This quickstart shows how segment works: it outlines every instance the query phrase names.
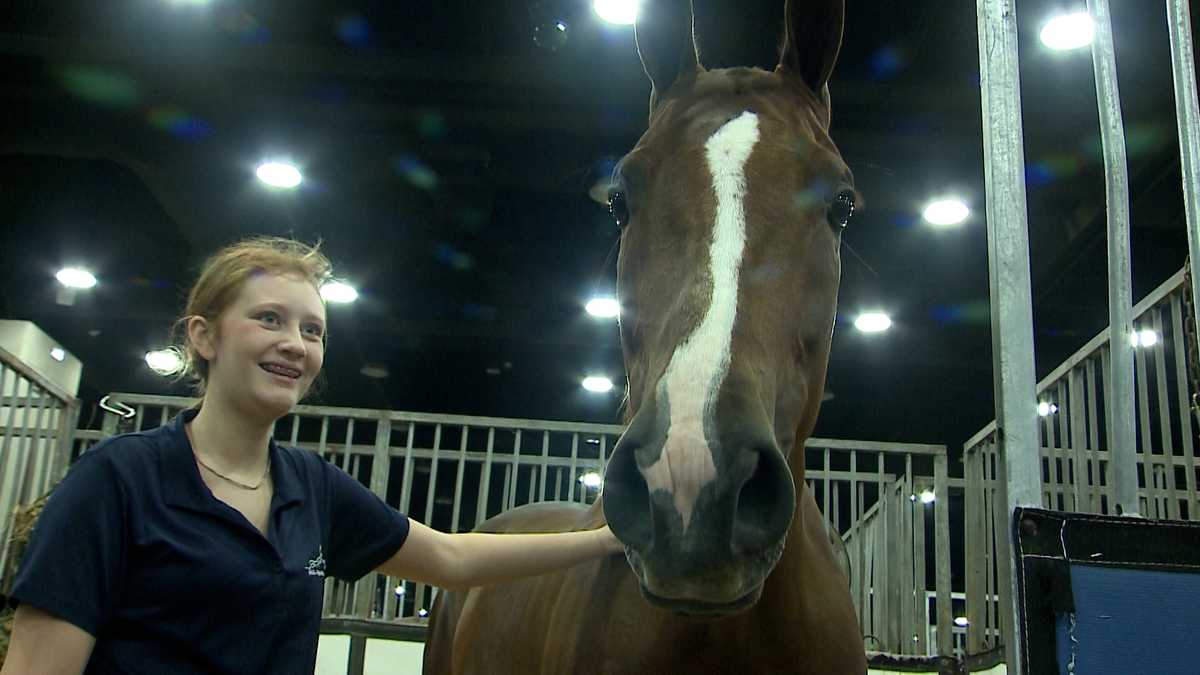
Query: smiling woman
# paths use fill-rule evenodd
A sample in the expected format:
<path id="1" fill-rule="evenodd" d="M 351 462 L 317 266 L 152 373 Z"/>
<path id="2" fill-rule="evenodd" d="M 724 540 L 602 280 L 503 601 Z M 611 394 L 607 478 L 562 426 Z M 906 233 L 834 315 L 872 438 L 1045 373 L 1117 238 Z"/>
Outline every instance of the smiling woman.
<path id="1" fill-rule="evenodd" d="M 540 574 L 621 551 L 608 527 L 570 533 L 539 535 L 442 534 L 408 519 L 317 453 L 279 446 L 272 440 L 271 427 L 309 393 L 324 364 L 327 313 L 319 290 L 330 274 L 331 262 L 315 247 L 286 239 L 259 238 L 232 245 L 211 257 L 189 295 L 185 314 L 177 323 L 185 364 L 181 376 L 191 378 L 201 400 L 162 428 L 108 438 L 81 457 L 48 499 L 24 555 L 10 596 L 19 602 L 10 649 L 0 675 L 85 672 L 172 673 L 313 672 L 326 575 L 353 582 L 371 570 L 452 589 Z"/>

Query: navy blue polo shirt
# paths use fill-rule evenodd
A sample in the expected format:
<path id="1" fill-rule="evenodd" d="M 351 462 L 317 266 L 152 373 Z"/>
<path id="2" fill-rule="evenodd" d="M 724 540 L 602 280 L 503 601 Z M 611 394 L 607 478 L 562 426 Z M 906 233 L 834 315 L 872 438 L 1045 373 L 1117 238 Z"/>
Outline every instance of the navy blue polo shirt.
<path id="1" fill-rule="evenodd" d="M 234 509 L 215 498 L 200 477 L 184 427 L 198 412 L 189 409 L 161 428 L 109 438 L 81 457 L 54 491 L 38 521 L 15 580 L 12 597 L 69 621 L 98 638 L 86 674 L 313 673 L 326 575 L 354 581 L 390 558 L 407 539 L 409 521 L 340 469 L 311 452 L 270 444 L 273 489 L 267 538 Z"/>

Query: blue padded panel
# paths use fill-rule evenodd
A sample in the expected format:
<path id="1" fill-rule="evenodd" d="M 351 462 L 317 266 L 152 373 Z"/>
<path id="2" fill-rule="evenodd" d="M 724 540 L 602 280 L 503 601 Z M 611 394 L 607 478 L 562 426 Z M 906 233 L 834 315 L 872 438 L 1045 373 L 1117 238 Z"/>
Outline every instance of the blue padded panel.
<path id="1" fill-rule="evenodd" d="M 1075 672 L 1079 675 L 1196 675 L 1200 672 L 1200 641 L 1195 633 L 1200 624 L 1200 573 L 1167 572 L 1115 567 L 1105 567 L 1071 564 L 1071 583 L 1077 618 L 1075 637 L 1078 642 Z M 1067 617 L 1061 614 L 1057 619 L 1056 643 L 1060 674 L 1066 675 L 1070 646 Z"/>

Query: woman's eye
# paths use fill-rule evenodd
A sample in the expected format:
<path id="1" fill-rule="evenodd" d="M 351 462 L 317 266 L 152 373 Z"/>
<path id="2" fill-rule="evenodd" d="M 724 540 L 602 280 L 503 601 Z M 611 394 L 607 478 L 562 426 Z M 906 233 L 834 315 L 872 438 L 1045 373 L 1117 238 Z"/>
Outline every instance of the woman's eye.
<path id="1" fill-rule="evenodd" d="M 847 190 L 841 192 L 836 195 L 829 209 L 828 219 L 831 224 L 840 228 L 845 228 L 855 212 L 855 198 L 853 192 Z"/>
<path id="2" fill-rule="evenodd" d="M 319 325 L 311 324 L 305 327 L 305 333 L 310 336 L 318 339 L 323 336 L 323 331 Z"/>
<path id="3" fill-rule="evenodd" d="M 264 312 L 259 315 L 259 320 L 265 323 L 273 325 L 278 325 L 280 322 L 279 315 L 274 312 Z"/>
<path id="4" fill-rule="evenodd" d="M 629 223 L 629 215 L 625 197 L 621 191 L 612 191 L 609 196 L 609 210 L 618 228 L 622 229 Z"/>

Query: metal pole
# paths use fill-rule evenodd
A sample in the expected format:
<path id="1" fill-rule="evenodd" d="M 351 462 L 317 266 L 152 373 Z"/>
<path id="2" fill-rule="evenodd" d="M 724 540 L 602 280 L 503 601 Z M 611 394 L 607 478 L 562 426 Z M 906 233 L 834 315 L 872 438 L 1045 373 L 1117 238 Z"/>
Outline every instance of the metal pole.
<path id="1" fill-rule="evenodd" d="M 998 435 L 1004 465 L 1005 523 L 1010 523 L 1016 507 L 1040 506 L 1040 462 L 1036 411 L 1031 292 L 1017 39 L 1018 31 L 1014 0 L 976 0 L 980 57 L 990 285 L 995 389 Z M 1001 552 L 1001 580 L 1009 589 L 1009 605 L 1000 609 L 1004 617 L 1007 670 L 1012 675 L 1024 673 L 1020 657 L 1022 650 L 1016 607 L 1016 560 L 1012 555 L 1011 526 L 1006 536 L 998 538 L 1006 550 Z"/>
<path id="2" fill-rule="evenodd" d="M 1193 298 L 1200 298 L 1200 112 L 1198 106 L 1196 70 L 1194 58 L 1189 4 L 1188 0 L 1167 0 L 1168 21 L 1180 146 L 1187 236 L 1190 254 L 1190 267 Z M 1194 318 L 1200 326 L 1200 303 L 1193 303 Z"/>
<path id="3" fill-rule="evenodd" d="M 1135 429 L 1134 374 L 1134 351 L 1130 339 L 1133 335 L 1130 257 L 1129 193 L 1126 151 L 1108 0 L 1088 0 L 1087 4 L 1096 27 L 1092 48 L 1105 168 L 1107 216 L 1110 332 L 1110 373 L 1112 397 L 1108 408 L 1113 444 L 1109 449 L 1113 466 L 1118 514 L 1136 516 L 1139 510 Z"/>

